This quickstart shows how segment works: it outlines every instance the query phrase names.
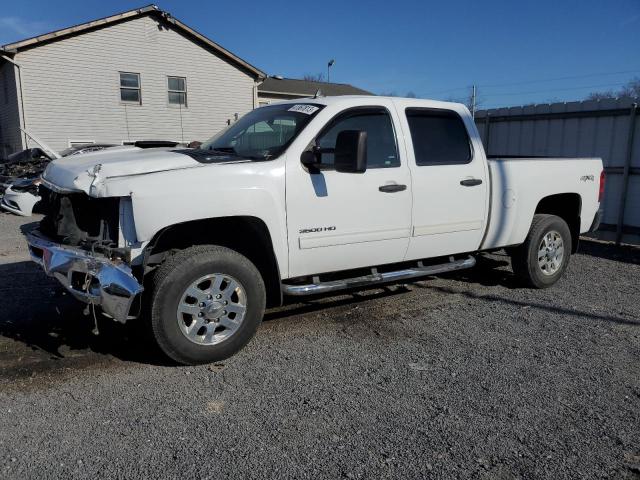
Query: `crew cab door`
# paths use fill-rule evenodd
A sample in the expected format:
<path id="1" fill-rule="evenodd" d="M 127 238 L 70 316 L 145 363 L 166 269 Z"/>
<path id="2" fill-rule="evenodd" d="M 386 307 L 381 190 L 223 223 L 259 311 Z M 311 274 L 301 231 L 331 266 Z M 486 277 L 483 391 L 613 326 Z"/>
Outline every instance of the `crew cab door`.
<path id="1" fill-rule="evenodd" d="M 411 182 L 404 146 L 397 141 L 396 133 L 398 120 L 392 103 L 383 98 L 374 103 L 354 108 L 338 108 L 328 105 L 308 128 L 315 126 L 311 134 L 288 152 L 286 178 L 287 213 L 290 277 L 315 274 L 402 261 L 408 246 L 411 218 Z M 333 169 L 333 152 L 338 134 L 346 130 L 366 131 L 367 135 L 367 167 L 364 173 L 341 173 Z M 306 168 L 300 161 L 301 153 L 314 147 L 320 152 L 320 169 Z"/>
<path id="2" fill-rule="evenodd" d="M 411 237 L 406 259 L 426 258 L 475 251 L 480 246 L 486 225 L 487 208 L 489 187 L 486 158 L 473 121 L 467 111 L 460 107 L 458 111 L 451 109 L 417 108 L 415 103 L 399 100 L 397 104 L 405 136 L 413 185 L 413 208 Z"/>

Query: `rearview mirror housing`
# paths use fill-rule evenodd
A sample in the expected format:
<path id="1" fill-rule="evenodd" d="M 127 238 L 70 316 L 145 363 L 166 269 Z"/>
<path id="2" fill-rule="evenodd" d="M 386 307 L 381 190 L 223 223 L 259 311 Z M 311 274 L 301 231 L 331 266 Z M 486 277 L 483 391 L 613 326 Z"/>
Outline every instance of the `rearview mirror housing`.
<path id="1" fill-rule="evenodd" d="M 367 132 L 356 130 L 344 130 L 339 133 L 337 137 L 334 155 L 334 167 L 337 172 L 348 173 L 363 173 L 366 171 L 367 155 Z"/>
<path id="2" fill-rule="evenodd" d="M 302 164 L 306 167 L 311 169 L 316 167 L 319 163 L 318 156 L 317 152 L 313 150 L 305 150 L 301 155 L 300 159 Z"/>

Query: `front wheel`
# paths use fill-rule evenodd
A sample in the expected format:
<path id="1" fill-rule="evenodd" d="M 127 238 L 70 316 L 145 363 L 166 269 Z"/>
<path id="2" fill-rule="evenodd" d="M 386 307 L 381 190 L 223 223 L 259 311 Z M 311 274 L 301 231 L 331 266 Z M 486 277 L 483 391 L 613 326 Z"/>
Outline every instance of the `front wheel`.
<path id="1" fill-rule="evenodd" d="M 563 219 L 557 216 L 545 214 L 535 214 L 529 232 L 523 244 L 511 250 L 512 268 L 517 277 L 528 286 L 536 288 L 547 288 L 555 284 L 561 277 L 568 265 L 572 249 L 571 233 L 567 224 Z"/>
<path id="2" fill-rule="evenodd" d="M 171 257 L 156 271 L 152 280 L 152 298 L 150 319 L 153 335 L 158 345 L 164 353 L 176 362 L 190 365 L 214 362 L 230 357 L 246 345 L 255 333 L 263 317 L 266 298 L 264 282 L 258 270 L 246 257 L 228 248 L 216 246 L 197 246 L 180 251 Z"/>

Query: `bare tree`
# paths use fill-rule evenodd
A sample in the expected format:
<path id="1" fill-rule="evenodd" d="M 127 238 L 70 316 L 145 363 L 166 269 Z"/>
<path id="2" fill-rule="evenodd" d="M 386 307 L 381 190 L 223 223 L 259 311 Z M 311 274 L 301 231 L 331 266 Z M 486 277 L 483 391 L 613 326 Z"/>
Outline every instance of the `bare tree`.
<path id="1" fill-rule="evenodd" d="M 322 73 L 318 73 L 316 74 L 306 74 L 303 76 L 303 80 L 307 81 L 320 82 L 324 82 L 324 74 Z"/>
<path id="2" fill-rule="evenodd" d="M 590 93 L 587 97 L 588 100 L 600 100 L 608 98 L 625 97 L 640 97 L 640 78 L 635 77 L 617 91 L 611 90 Z"/>
<path id="3" fill-rule="evenodd" d="M 587 97 L 587 100 L 600 100 L 610 98 L 614 98 L 618 96 L 613 90 L 609 90 L 607 91 L 598 92 L 594 92 L 590 93 Z"/>
<path id="4" fill-rule="evenodd" d="M 620 94 L 624 96 L 635 97 L 640 97 L 640 78 L 636 77 L 630 81 L 621 89 Z"/>

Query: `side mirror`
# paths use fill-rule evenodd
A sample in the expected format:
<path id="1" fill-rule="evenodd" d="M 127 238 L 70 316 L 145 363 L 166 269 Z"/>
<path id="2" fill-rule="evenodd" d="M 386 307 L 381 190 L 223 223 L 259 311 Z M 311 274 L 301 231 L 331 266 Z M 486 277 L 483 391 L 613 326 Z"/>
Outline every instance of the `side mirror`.
<path id="1" fill-rule="evenodd" d="M 315 169 L 319 163 L 317 154 L 315 150 L 307 150 L 302 152 L 300 160 L 302 164 L 309 169 Z"/>
<path id="2" fill-rule="evenodd" d="M 344 130 L 339 133 L 337 137 L 334 155 L 334 167 L 337 172 L 348 173 L 363 173 L 366 171 L 367 155 L 367 132 L 355 130 Z"/>

